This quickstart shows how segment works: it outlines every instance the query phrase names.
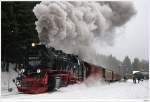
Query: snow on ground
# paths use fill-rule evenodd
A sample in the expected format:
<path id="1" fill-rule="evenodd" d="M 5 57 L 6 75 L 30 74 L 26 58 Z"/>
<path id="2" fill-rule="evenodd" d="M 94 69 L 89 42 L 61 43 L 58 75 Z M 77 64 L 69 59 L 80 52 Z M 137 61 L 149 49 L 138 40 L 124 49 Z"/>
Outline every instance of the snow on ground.
<path id="1" fill-rule="evenodd" d="M 5 90 L 7 87 L 6 83 L 7 84 L 4 80 L 8 79 L 7 78 L 6 72 L 2 72 L 2 87 L 1 94 L 3 99 L 41 99 L 59 100 L 66 99 L 64 100 L 71 99 L 79 99 L 77 100 L 84 99 L 147 99 L 149 98 L 148 93 L 149 89 L 148 84 L 149 84 L 149 80 L 145 80 L 142 82 L 135 84 L 134 85 L 131 79 L 126 82 L 122 82 L 124 81 L 109 83 L 98 80 L 95 81 L 91 79 L 83 83 L 71 85 L 67 86 L 69 87 L 65 87 L 58 89 L 56 90 L 58 91 L 41 94 L 17 94 L 17 89 L 15 88 L 13 83 L 10 84 L 13 89 L 13 91 L 11 92 L 7 92 L 9 91 Z M 13 78 L 12 76 L 10 79 Z M 14 75 L 16 75 L 15 73 Z"/>
<path id="2" fill-rule="evenodd" d="M 130 80 L 126 83 L 122 82 L 120 83 L 118 82 L 104 85 L 94 86 L 86 86 L 85 84 L 77 85 L 71 85 L 67 87 L 59 89 L 57 92 L 43 94 L 33 95 L 21 95 L 19 98 L 38 98 L 42 96 L 42 98 L 57 99 L 147 99 L 148 97 L 148 81 L 145 81 L 139 84 L 135 84 L 135 86 Z M 17 96 L 12 97 L 14 98 L 18 98 Z"/>

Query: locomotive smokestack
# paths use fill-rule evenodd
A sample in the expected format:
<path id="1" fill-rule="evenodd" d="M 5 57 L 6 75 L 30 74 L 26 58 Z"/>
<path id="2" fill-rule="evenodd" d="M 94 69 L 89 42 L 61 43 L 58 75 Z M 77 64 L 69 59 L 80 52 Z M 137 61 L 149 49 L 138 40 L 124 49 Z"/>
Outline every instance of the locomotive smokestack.
<path id="1" fill-rule="evenodd" d="M 39 35 L 39 37 L 40 41 L 50 47 L 54 47 L 58 50 L 63 50 L 64 52 L 79 55 L 79 57 L 87 61 L 93 62 L 93 63 L 97 64 L 97 62 L 93 60 L 96 55 L 96 51 L 95 44 L 100 45 L 113 45 L 113 43 L 115 36 L 115 29 L 124 25 L 136 12 L 131 2 L 117 2 L 119 1 L 111 2 L 76 2 L 58 1 L 60 2 L 54 1 L 49 1 L 47 2 L 42 2 L 34 7 L 33 11 L 37 19 L 38 19 L 35 24 L 36 24 L 36 29 Z"/>

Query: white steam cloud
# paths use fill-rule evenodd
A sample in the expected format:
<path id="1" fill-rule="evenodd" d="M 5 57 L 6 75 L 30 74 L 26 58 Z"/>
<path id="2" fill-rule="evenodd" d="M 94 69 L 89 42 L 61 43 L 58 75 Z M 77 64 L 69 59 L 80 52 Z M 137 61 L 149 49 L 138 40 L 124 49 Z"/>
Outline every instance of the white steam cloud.
<path id="1" fill-rule="evenodd" d="M 36 24 L 36 29 L 39 35 L 40 42 L 45 44 L 49 47 L 53 47 L 59 50 L 63 50 L 64 52 L 79 55 L 81 59 L 85 60 L 92 63 L 97 64 L 98 62 L 94 60 L 96 55 L 96 48 L 93 46 L 96 44 L 101 45 L 105 44 L 110 45 L 112 45 L 115 37 L 115 29 L 125 24 L 136 12 L 131 2 L 116 2 L 118 1 L 112 2 L 76 2 L 58 1 L 60 2 L 54 1 L 50 1 L 46 2 L 42 2 L 34 7 L 33 11 L 37 19 L 38 19 L 35 24 Z"/>

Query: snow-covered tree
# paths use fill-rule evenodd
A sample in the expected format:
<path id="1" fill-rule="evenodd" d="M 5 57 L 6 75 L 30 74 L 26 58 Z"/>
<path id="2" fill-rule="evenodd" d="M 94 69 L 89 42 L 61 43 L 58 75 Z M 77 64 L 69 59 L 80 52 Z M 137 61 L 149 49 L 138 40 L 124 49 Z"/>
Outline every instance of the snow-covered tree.
<path id="1" fill-rule="evenodd" d="M 127 74 L 131 74 L 132 72 L 132 66 L 130 58 L 127 56 L 126 56 L 123 61 L 122 64 L 124 73 Z"/>
<path id="2" fill-rule="evenodd" d="M 133 60 L 132 65 L 133 70 L 140 70 L 140 62 L 138 58 L 134 58 L 134 62 Z"/>
<path id="3" fill-rule="evenodd" d="M 23 51 L 23 47 L 30 43 L 34 41 L 34 42 L 38 41 L 38 35 L 35 29 L 35 21 L 36 19 L 32 11 L 32 10 L 34 7 L 38 2 L 12 2 L 2 1 L 1 4 L 1 29 L 2 29 L 1 33 L 1 37 L 2 43 L 1 42 L 2 48 L 2 56 L 1 60 L 3 61 L 2 66 L 2 71 L 8 71 L 9 63 L 9 62 L 16 63 L 20 63 L 22 60 Z"/>

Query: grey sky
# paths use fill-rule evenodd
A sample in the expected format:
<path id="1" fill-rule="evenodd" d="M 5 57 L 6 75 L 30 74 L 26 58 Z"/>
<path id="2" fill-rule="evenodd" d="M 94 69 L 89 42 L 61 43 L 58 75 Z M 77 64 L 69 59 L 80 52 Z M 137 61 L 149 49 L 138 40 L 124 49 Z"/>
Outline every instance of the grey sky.
<path id="1" fill-rule="evenodd" d="M 134 0 L 134 5 L 137 11 L 137 13 L 124 27 L 119 29 L 117 35 L 116 39 L 113 46 L 102 47 L 104 48 L 102 50 L 100 47 L 102 53 L 108 55 L 108 54 L 112 54 L 112 55 L 117 57 L 118 59 L 123 60 L 125 55 L 128 55 L 132 60 L 135 57 L 137 57 L 141 59 L 149 59 L 149 54 L 148 56 L 149 51 L 148 46 L 149 42 L 148 44 L 149 25 L 148 27 L 149 17 L 149 0 L 136 0 L 135 2 Z"/>

